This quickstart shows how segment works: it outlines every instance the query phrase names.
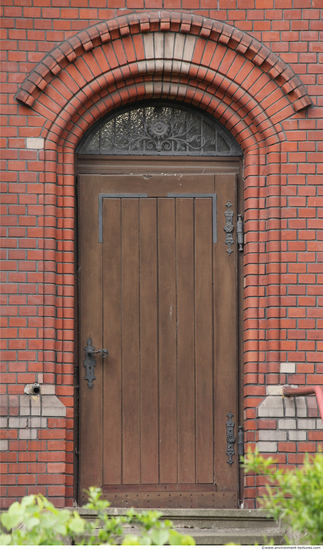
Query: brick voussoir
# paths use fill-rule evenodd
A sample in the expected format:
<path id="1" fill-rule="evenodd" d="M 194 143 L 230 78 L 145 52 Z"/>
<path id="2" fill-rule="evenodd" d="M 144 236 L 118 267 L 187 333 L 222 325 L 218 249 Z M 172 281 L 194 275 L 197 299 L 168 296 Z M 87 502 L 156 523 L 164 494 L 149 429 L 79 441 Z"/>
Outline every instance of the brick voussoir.
<path id="1" fill-rule="evenodd" d="M 34 103 L 30 96 L 35 99 L 36 89 L 45 90 L 50 79 L 46 76 L 50 72 L 57 76 L 65 64 L 74 62 L 77 56 L 81 56 L 85 52 L 92 50 L 95 46 L 112 40 L 116 40 L 134 33 L 134 29 L 138 32 L 166 32 L 173 31 L 186 34 L 193 32 L 203 38 L 218 42 L 236 50 L 240 54 L 248 57 L 255 65 L 260 67 L 275 80 L 276 80 L 287 96 L 294 90 L 297 97 L 290 100 L 294 104 L 294 110 L 299 110 L 311 104 L 310 100 L 304 101 L 298 101 L 304 94 L 300 97 L 301 81 L 289 67 L 266 47 L 253 38 L 228 24 L 195 15 L 163 11 L 138 14 L 132 14 L 98 24 L 81 31 L 58 47 L 31 72 L 17 94 L 16 99 L 27 104 Z M 19 92 L 22 90 L 27 91 L 24 85 L 26 81 L 30 83 L 29 95 Z M 267 63 L 270 68 L 266 71 Z M 178 28 L 174 30 L 174 23 Z"/>

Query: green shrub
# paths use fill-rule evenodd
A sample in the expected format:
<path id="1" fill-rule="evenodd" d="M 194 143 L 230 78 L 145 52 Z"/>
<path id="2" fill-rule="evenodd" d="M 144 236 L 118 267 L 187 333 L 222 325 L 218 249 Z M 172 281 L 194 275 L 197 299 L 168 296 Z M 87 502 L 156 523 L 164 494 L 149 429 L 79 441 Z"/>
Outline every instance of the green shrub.
<path id="1" fill-rule="evenodd" d="M 21 503 L 16 502 L 12 504 L 7 512 L 2 513 L 1 518 L 1 523 L 8 533 L 1 533 L 0 538 L 0 545 L 61 545 L 66 543 L 71 539 L 84 532 L 84 522 L 75 510 L 73 513 L 68 510 L 57 510 L 46 498 L 41 495 L 31 495 L 23 498 Z"/>
<path id="2" fill-rule="evenodd" d="M 266 484 L 267 493 L 259 499 L 261 505 L 277 520 L 281 520 L 290 528 L 292 540 L 286 537 L 287 544 L 295 544 L 295 535 L 298 543 L 317 545 L 323 544 L 323 456 L 320 452 L 313 457 L 306 455 L 303 466 L 287 471 L 276 467 L 273 457 L 265 458 L 257 451 L 253 454 L 249 452 L 244 460 L 244 467 L 246 471 L 266 476 L 269 483 Z"/>
<path id="3" fill-rule="evenodd" d="M 154 511 L 137 512 L 133 509 L 127 510 L 125 516 L 110 517 L 107 511 L 109 503 L 101 498 L 101 490 L 92 486 L 88 491 L 89 501 L 86 508 L 97 512 L 97 518 L 93 521 L 87 521 L 80 517 L 77 512 L 66 509 L 59 510 L 42 495 L 33 495 L 22 498 L 21 503 L 17 502 L 13 503 L 7 512 L 3 512 L 0 519 L 5 531 L 0 530 L 0 545 L 64 545 L 68 544 L 83 545 L 117 544 L 120 540 L 125 545 L 194 545 L 195 541 L 192 537 L 178 533 L 172 529 L 172 521 L 160 521 L 161 513 Z M 139 535 L 124 535 L 123 526 L 137 526 L 141 530 Z"/>

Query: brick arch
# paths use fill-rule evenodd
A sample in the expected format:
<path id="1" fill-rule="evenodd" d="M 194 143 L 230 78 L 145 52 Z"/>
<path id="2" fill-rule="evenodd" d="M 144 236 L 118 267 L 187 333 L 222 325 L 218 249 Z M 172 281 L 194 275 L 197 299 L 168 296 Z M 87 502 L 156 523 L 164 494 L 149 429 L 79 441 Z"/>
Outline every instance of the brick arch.
<path id="1" fill-rule="evenodd" d="M 247 151 L 266 145 L 267 141 L 278 144 L 280 127 L 276 128 L 268 117 L 246 112 L 244 106 L 240 105 L 229 96 L 223 96 L 222 91 L 218 93 L 198 82 L 190 83 L 188 79 L 178 78 L 177 83 L 164 72 L 162 80 L 143 77 L 141 82 L 131 82 L 125 86 L 123 81 L 115 85 L 113 91 L 105 90 L 104 94 L 98 93 L 88 98 L 83 106 L 84 110 L 80 113 L 77 108 L 80 99 L 77 94 L 69 104 L 70 113 L 74 113 L 66 125 L 64 118 L 65 111 L 59 114 L 48 132 L 47 141 L 48 146 L 54 149 L 58 146 L 75 148 L 78 142 L 87 130 L 99 119 L 111 110 L 132 102 L 152 98 L 170 99 L 188 103 L 197 107 L 201 108 L 217 118 L 232 134 L 243 147 Z"/>
<path id="2" fill-rule="evenodd" d="M 96 25 L 76 35 L 54 51 L 28 75 L 16 98 L 44 118 L 43 135 L 45 140 L 44 177 L 44 293 L 44 351 L 45 370 L 48 382 L 59 384 L 58 395 L 65 395 L 67 380 L 73 372 L 73 347 L 74 237 L 73 228 L 75 147 L 87 130 L 106 113 L 122 105 L 142 99 L 163 98 L 185 101 L 211 113 L 234 135 L 244 151 L 244 217 L 246 234 L 245 261 L 245 388 L 246 419 L 252 418 L 255 396 L 259 396 L 259 376 L 270 375 L 266 383 L 277 383 L 279 355 L 276 345 L 280 328 L 279 262 L 280 256 L 279 238 L 281 195 L 281 144 L 285 139 L 281 124 L 286 118 L 303 116 L 297 113 L 311 103 L 297 76 L 276 56 L 255 40 L 229 25 L 187 14 L 154 13 L 148 14 L 134 14 Z M 272 317 L 267 321 L 262 318 L 264 303 L 272 307 Z M 265 274 L 264 266 L 269 266 Z"/>
<path id="3" fill-rule="evenodd" d="M 152 99 L 164 99 L 183 102 L 205 110 L 217 118 L 232 134 L 244 148 L 245 158 L 244 167 L 246 180 L 257 173 L 252 169 L 249 175 L 249 164 L 258 168 L 264 161 L 265 155 L 269 161 L 273 153 L 277 162 L 283 132 L 280 124 L 274 126 L 269 119 L 263 128 L 265 135 L 267 130 L 268 134 L 264 136 L 259 130 L 243 107 L 239 107 L 233 100 L 227 102 L 225 97 L 217 98 L 203 87 L 178 78 L 178 82 L 170 81 L 165 74 L 162 80 L 155 80 L 150 77 L 136 82 L 122 84 L 121 88 L 115 87 L 114 91 L 95 94 L 82 105 L 82 109 L 78 110 L 79 100 L 77 96 L 67 105 L 67 109 L 61 112 L 46 131 L 45 150 L 48 166 L 52 166 L 53 161 L 57 162 L 58 173 L 64 176 L 72 175 L 75 158 L 75 149 L 80 140 L 91 127 L 95 123 L 111 111 L 134 102 Z M 45 170 L 45 178 L 48 173 L 48 181 L 52 181 L 52 176 L 50 170 Z"/>
<path id="4" fill-rule="evenodd" d="M 260 339 L 256 334 L 260 325 L 262 289 L 258 288 L 260 264 L 276 264 L 280 253 L 276 245 L 280 213 L 280 144 L 284 139 L 281 122 L 309 104 L 309 99 L 299 81 L 282 62 L 267 49 L 240 31 L 228 25 L 185 14 L 154 13 L 129 16 L 100 24 L 78 34 L 50 54 L 26 80 L 16 98 L 32 106 L 45 120 L 43 134 L 45 138 L 45 210 L 52 216 L 53 202 L 57 204 L 58 230 L 48 227 L 43 228 L 49 244 L 54 234 L 59 242 L 57 247 L 55 277 L 62 290 L 62 301 L 67 304 L 58 310 L 62 329 L 59 333 L 60 341 L 52 341 L 48 346 L 57 349 L 56 373 L 63 372 L 72 346 L 70 322 L 64 314 L 70 307 L 71 275 L 61 250 L 72 249 L 70 208 L 73 202 L 74 176 L 74 153 L 76 145 L 85 132 L 103 115 L 121 105 L 145 98 L 165 98 L 185 101 L 206 110 L 220 121 L 237 139 L 244 151 L 244 177 L 246 245 L 245 251 L 246 275 L 246 372 L 249 385 L 253 381 L 260 362 L 275 366 L 278 360 L 277 350 L 271 350 L 269 341 L 259 344 Z M 49 272 L 53 270 L 51 244 L 44 253 Z M 262 234 L 264 212 L 258 208 L 265 201 L 268 221 Z M 278 283 L 274 277 L 262 278 L 262 287 Z M 40 66 L 47 67 L 41 82 L 36 76 Z M 279 297 L 276 290 L 269 298 L 277 308 Z M 48 294 L 48 302 L 52 301 L 52 287 L 44 285 L 44 292 Z M 264 250 L 264 242 L 272 242 L 272 246 Z M 272 339 L 277 338 L 271 328 Z M 290 87 L 286 78 L 290 75 Z"/>
<path id="5" fill-rule="evenodd" d="M 226 23 L 216 21 L 191 14 L 171 12 L 149 12 L 151 13 L 131 14 L 113 20 L 100 23 L 80 32 L 63 43 L 38 64 L 27 77 L 17 94 L 16 98 L 27 105 L 31 106 L 52 80 L 59 75 L 68 64 L 73 63 L 87 52 L 91 52 L 99 47 L 104 49 L 106 45 L 122 39 L 124 46 L 124 51 L 120 52 L 124 63 L 118 58 L 118 66 L 127 65 L 130 58 L 138 61 L 141 57 L 148 59 L 147 51 L 142 55 L 138 38 L 156 33 L 175 33 L 183 38 L 184 43 L 186 35 L 196 37 L 196 54 L 200 61 L 202 53 L 198 51 L 205 48 L 203 42 L 207 41 L 208 46 L 203 53 L 207 58 L 216 45 L 241 55 L 255 67 L 259 67 L 263 73 L 268 75 L 272 79 L 288 98 L 296 112 L 311 104 L 310 100 L 305 89 L 297 75 L 276 55 L 254 38 Z M 232 53 L 225 62 L 231 65 L 232 59 Z M 179 60 L 184 59 L 178 56 Z"/>
<path id="6" fill-rule="evenodd" d="M 157 82 L 162 83 L 162 97 L 178 97 L 206 110 L 220 121 L 234 135 L 244 151 L 259 146 L 261 141 L 267 147 L 283 139 L 280 122 L 289 117 L 310 104 L 310 100 L 299 79 L 288 66 L 267 48 L 241 31 L 227 24 L 188 14 L 161 12 L 154 12 L 146 14 L 133 14 L 97 24 L 79 33 L 59 46 L 38 64 L 22 85 L 16 97 L 20 101 L 30 106 L 46 120 L 42 137 L 47 137 L 46 148 L 55 149 L 60 137 L 66 134 L 68 123 L 90 126 L 102 113 L 98 109 L 106 110 L 107 100 L 119 94 L 122 102 L 130 101 L 143 94 L 142 87 L 146 90 L 154 83 L 154 94 L 159 94 Z M 121 103 L 118 98 L 108 108 L 112 108 Z M 96 105 L 89 109 L 91 100 Z M 167 82 L 171 89 L 167 95 Z M 185 89 L 187 94 L 178 92 Z M 110 98 L 104 100 L 106 93 Z"/>

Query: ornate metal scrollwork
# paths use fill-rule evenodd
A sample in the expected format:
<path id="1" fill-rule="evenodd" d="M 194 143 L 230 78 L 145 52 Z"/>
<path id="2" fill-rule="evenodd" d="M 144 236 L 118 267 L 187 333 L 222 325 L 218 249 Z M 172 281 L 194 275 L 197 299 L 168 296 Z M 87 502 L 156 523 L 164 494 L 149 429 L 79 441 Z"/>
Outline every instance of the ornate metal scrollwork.
<path id="1" fill-rule="evenodd" d="M 226 202 L 227 210 L 224 214 L 226 219 L 226 224 L 225 222 L 224 230 L 226 233 L 226 237 L 225 242 L 228 246 L 227 252 L 230 256 L 233 251 L 230 246 L 235 243 L 234 242 L 232 235 L 234 229 L 233 222 L 233 216 L 234 212 L 230 210 L 230 209 L 232 205 L 230 201 Z"/>
<path id="2" fill-rule="evenodd" d="M 234 428 L 235 424 L 232 420 L 232 419 L 234 415 L 230 411 L 227 415 L 229 419 L 226 423 L 227 435 L 227 448 L 226 453 L 230 459 L 226 462 L 231 466 L 234 462 L 232 459 L 235 453 L 234 448 L 235 439 L 234 432 Z"/>
<path id="3" fill-rule="evenodd" d="M 96 365 L 96 361 L 93 355 L 100 353 L 103 358 L 107 357 L 108 353 L 107 349 L 102 349 L 95 351 L 95 347 L 92 346 L 92 340 L 90 336 L 87 340 L 87 344 L 85 348 L 85 355 L 84 366 L 86 369 L 86 373 L 85 380 L 88 380 L 88 387 L 91 389 L 93 386 L 93 382 L 96 378 L 94 374 L 94 369 Z"/>
<path id="4" fill-rule="evenodd" d="M 177 104 L 152 102 L 148 105 L 142 104 L 129 107 L 109 116 L 94 127 L 81 143 L 78 151 L 82 154 L 117 154 L 146 155 L 193 155 L 226 156 L 241 155 L 242 151 L 236 141 L 223 126 L 214 119 L 202 112 Z"/>

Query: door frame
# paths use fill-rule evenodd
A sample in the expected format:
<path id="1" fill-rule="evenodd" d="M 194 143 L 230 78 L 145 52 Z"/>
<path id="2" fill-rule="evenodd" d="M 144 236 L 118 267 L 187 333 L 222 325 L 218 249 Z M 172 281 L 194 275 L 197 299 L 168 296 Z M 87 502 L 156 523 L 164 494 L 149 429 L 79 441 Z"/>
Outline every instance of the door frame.
<path id="1" fill-rule="evenodd" d="M 74 415 L 74 461 L 73 498 L 76 503 L 79 499 L 79 444 L 80 434 L 79 411 L 79 379 L 82 372 L 83 358 L 79 356 L 79 283 L 78 268 L 79 234 L 78 230 L 79 222 L 78 211 L 79 207 L 78 194 L 78 176 L 88 174 L 112 175 L 133 174 L 149 175 L 149 171 L 156 173 L 171 171 L 176 167 L 178 173 L 192 172 L 193 167 L 199 168 L 203 173 L 236 174 L 237 180 L 237 211 L 234 215 L 240 214 L 244 217 L 243 157 L 228 157 L 170 156 L 164 157 L 160 156 L 82 155 L 75 153 L 75 215 L 74 219 L 75 249 L 74 277 L 75 309 L 74 327 L 76 335 L 74 349 L 74 396 L 75 400 Z M 237 368 L 238 374 L 237 387 L 238 402 L 237 406 L 238 417 L 235 421 L 236 435 L 238 426 L 243 426 L 244 421 L 243 390 L 244 342 L 244 328 L 243 324 L 244 314 L 244 254 L 238 251 L 237 243 L 235 238 L 235 243 L 238 256 L 237 267 L 238 271 L 237 280 L 237 320 L 238 364 Z M 238 508 L 243 500 L 243 470 L 239 467 Z"/>

